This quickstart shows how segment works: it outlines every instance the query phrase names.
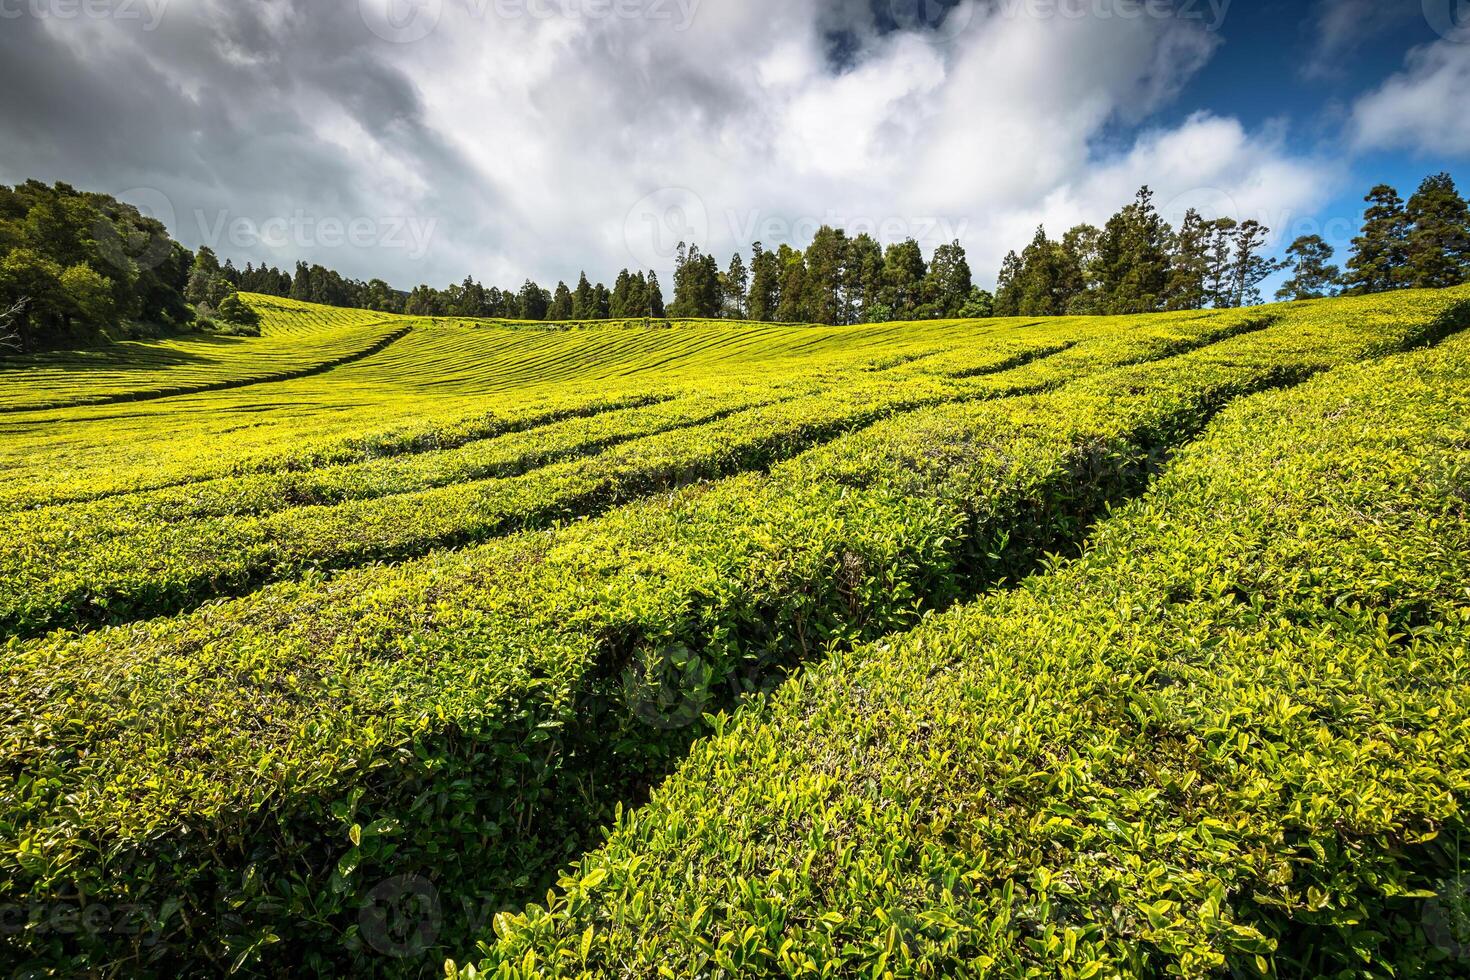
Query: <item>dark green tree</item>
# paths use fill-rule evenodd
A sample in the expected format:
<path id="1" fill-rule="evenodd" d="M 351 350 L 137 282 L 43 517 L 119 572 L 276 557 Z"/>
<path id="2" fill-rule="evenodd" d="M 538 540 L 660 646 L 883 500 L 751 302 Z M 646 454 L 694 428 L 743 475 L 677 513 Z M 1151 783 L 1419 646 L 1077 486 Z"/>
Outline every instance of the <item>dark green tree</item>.
<path id="1" fill-rule="evenodd" d="M 1020 256 L 1013 249 L 1005 256 L 997 280 L 997 286 L 994 297 L 994 315 L 998 317 L 1014 317 L 1020 315 L 1021 280 L 1024 270 Z"/>
<path id="2" fill-rule="evenodd" d="M 1299 236 L 1286 250 L 1287 266 L 1293 274 L 1276 293 L 1276 300 L 1301 300 L 1316 299 L 1335 294 L 1340 272 L 1339 266 L 1329 264 L 1335 252 L 1332 246 L 1318 235 Z"/>
<path id="3" fill-rule="evenodd" d="M 653 318 L 661 318 L 666 316 L 665 301 L 659 280 L 655 271 L 651 270 L 648 274 L 647 289 L 648 315 Z"/>
<path id="4" fill-rule="evenodd" d="M 848 319 L 852 322 L 873 322 L 873 312 L 882 306 L 884 265 L 883 249 L 876 239 L 866 232 L 856 236 L 850 240 L 846 262 L 847 274 L 845 288 L 848 304 Z"/>
<path id="5" fill-rule="evenodd" d="M 584 270 L 580 275 L 578 283 L 573 293 L 573 310 L 572 319 L 579 320 L 591 320 L 597 318 L 597 311 L 595 291 Z"/>
<path id="6" fill-rule="evenodd" d="M 924 289 L 926 303 L 935 318 L 956 318 L 970 298 L 973 287 L 973 280 L 965 249 L 956 239 L 948 244 L 937 246 L 926 274 Z"/>
<path id="7" fill-rule="evenodd" d="M 1356 295 L 1376 293 L 1402 288 L 1407 280 L 1409 224 L 1402 199 L 1393 187 L 1381 184 L 1374 187 L 1365 199 L 1370 206 L 1365 213 L 1362 230 L 1353 243 L 1353 254 L 1349 260 L 1344 278 L 1345 294 Z"/>
<path id="8" fill-rule="evenodd" d="M 811 322 L 827 324 L 845 324 L 849 313 L 844 290 L 848 241 L 842 230 L 825 225 L 819 228 L 805 254 L 806 273 L 804 282 L 806 319 Z"/>
<path id="9" fill-rule="evenodd" d="M 780 288 L 783 271 L 777 253 L 765 250 L 759 241 L 753 244 L 753 257 L 751 265 L 751 279 L 748 296 L 747 311 L 749 318 L 756 321 L 769 322 L 777 318 L 781 297 Z"/>
<path id="10" fill-rule="evenodd" d="M 1169 285 L 1171 229 L 1154 208 L 1152 191 L 1145 185 L 1139 190 L 1134 201 L 1108 221 L 1099 242 L 1098 264 L 1103 312 L 1113 314 L 1149 313 L 1163 307 Z"/>
<path id="11" fill-rule="evenodd" d="M 563 322 L 572 320 L 574 316 L 574 303 L 571 291 L 567 284 L 563 281 L 559 281 L 554 291 L 552 300 L 548 309 L 547 316 L 548 321 Z"/>
<path id="12" fill-rule="evenodd" d="M 1440 173 L 1424 180 L 1405 208 L 1405 217 L 1408 224 L 1404 283 L 1415 288 L 1442 288 L 1454 286 L 1470 281 L 1470 211 L 1449 173 Z"/>
<path id="13" fill-rule="evenodd" d="M 800 252 L 783 243 L 776 254 L 781 267 L 780 300 L 776 319 L 783 322 L 813 322 L 806 304 L 806 267 L 804 257 Z"/>
<path id="14" fill-rule="evenodd" d="M 1203 309 L 1210 301 L 1211 257 L 1211 246 L 1215 223 L 1207 220 L 1195 209 L 1191 208 L 1186 213 L 1179 228 L 1173 235 L 1168 283 L 1166 290 L 1165 309 L 1175 311 Z"/>
<path id="15" fill-rule="evenodd" d="M 517 297 L 518 314 L 520 319 L 531 321 L 542 321 L 546 318 L 551 299 L 548 291 L 528 279 L 519 290 Z"/>
<path id="16" fill-rule="evenodd" d="M 884 260 L 882 303 L 890 312 L 893 320 L 915 320 L 923 303 L 924 280 L 927 273 L 927 267 L 920 246 L 913 238 L 890 245 L 885 251 Z"/>
<path id="17" fill-rule="evenodd" d="M 723 300 L 723 309 L 720 315 L 729 319 L 744 319 L 747 313 L 746 305 L 750 284 L 750 275 L 738 250 L 732 256 L 728 269 L 721 279 L 721 293 Z"/>

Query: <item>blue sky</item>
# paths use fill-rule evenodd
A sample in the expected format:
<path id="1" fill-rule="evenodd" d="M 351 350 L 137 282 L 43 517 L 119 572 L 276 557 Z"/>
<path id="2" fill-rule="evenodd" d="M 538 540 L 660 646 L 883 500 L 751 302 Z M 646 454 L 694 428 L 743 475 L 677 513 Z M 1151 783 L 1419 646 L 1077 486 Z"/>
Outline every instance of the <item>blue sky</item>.
<path id="1" fill-rule="evenodd" d="M 1154 121 L 1168 125 L 1201 108 L 1236 117 L 1252 128 L 1285 123 L 1289 145 L 1302 154 L 1326 153 L 1346 163 L 1349 183 L 1311 214 L 1324 224 L 1335 217 L 1361 213 L 1365 191 L 1378 182 L 1390 183 L 1406 198 L 1426 175 L 1443 171 L 1452 173 L 1465 191 L 1470 191 L 1470 157 L 1404 145 L 1383 149 L 1351 150 L 1345 136 L 1354 102 L 1404 68 L 1406 55 L 1416 48 L 1445 42 L 1424 15 L 1419 0 L 1378 3 L 1370 15 L 1368 4 L 1312 4 L 1287 0 L 1236 0 L 1221 27 L 1222 48 L 1182 89 L 1176 101 Z M 1336 8 L 1345 19 L 1359 21 L 1351 34 L 1335 43 L 1324 37 L 1324 19 Z M 1470 92 L 1464 92 L 1466 106 L 1457 125 L 1470 128 Z"/>
<path id="2" fill-rule="evenodd" d="M 956 237 L 967 245 L 978 283 L 991 284 L 1005 251 L 1025 245 L 1039 222 L 1056 236 L 1077 221 L 1102 222 L 1146 182 L 1171 220 L 1190 207 L 1272 225 L 1282 247 L 1297 233 L 1319 231 L 1345 255 L 1370 185 L 1387 180 L 1407 196 L 1425 175 L 1447 170 L 1470 189 L 1470 3 L 1465 0 L 554 0 L 145 0 L 95 5 L 19 0 L 0 7 L 0 85 L 18 96 L 0 101 L 0 181 L 55 180 L 116 194 L 163 218 L 186 245 L 287 267 L 301 258 L 404 288 L 476 278 L 495 285 L 613 277 L 622 266 L 670 272 L 679 239 L 697 242 L 723 260 L 755 241 L 803 247 L 822 222 L 933 248 Z"/>

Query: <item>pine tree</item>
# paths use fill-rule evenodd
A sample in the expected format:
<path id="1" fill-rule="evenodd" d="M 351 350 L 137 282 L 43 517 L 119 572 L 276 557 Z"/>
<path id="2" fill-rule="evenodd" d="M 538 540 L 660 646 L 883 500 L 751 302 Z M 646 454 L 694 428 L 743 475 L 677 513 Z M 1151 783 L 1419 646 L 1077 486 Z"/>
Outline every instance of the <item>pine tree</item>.
<path id="1" fill-rule="evenodd" d="M 747 296 L 750 286 L 750 277 L 740 253 L 738 251 L 733 254 L 728 269 L 721 282 L 721 293 L 723 300 L 722 316 L 732 319 L 745 319 Z"/>
<path id="2" fill-rule="evenodd" d="M 1166 291 L 1165 309 L 1174 311 L 1203 309 L 1209 299 L 1209 283 L 1211 267 L 1210 248 L 1214 223 L 1205 220 L 1196 209 L 1191 208 L 1186 213 L 1180 227 L 1173 237 L 1169 279 Z"/>
<path id="3" fill-rule="evenodd" d="M 1023 252 L 1020 259 L 1022 268 L 1018 281 L 1019 296 L 1018 311 L 1021 316 L 1054 316 L 1065 312 L 1065 297 L 1062 292 L 1063 272 L 1060 246 L 1048 238 L 1043 226 L 1038 226 L 1032 241 Z"/>
<path id="4" fill-rule="evenodd" d="M 1340 271 L 1338 266 L 1329 264 L 1335 250 L 1317 234 L 1297 238 L 1286 251 L 1288 267 L 1292 269 L 1294 275 L 1283 284 L 1276 294 L 1277 300 L 1300 300 L 1317 299 L 1334 294 Z"/>
<path id="5" fill-rule="evenodd" d="M 920 246 L 913 238 L 890 245 L 885 251 L 883 304 L 891 313 L 892 319 L 901 321 L 915 319 L 923 302 L 923 286 L 927 268 Z"/>
<path id="6" fill-rule="evenodd" d="M 759 241 L 753 244 L 753 257 L 751 267 L 751 280 L 748 294 L 747 311 L 749 318 L 756 321 L 768 322 L 776 319 L 780 303 L 781 265 L 776 253 L 765 250 Z"/>
<path id="7" fill-rule="evenodd" d="M 573 311 L 572 318 L 576 320 L 591 320 L 597 318 L 596 295 L 593 287 L 584 271 L 580 275 L 578 284 L 573 293 Z"/>
<path id="8" fill-rule="evenodd" d="M 1270 229 L 1253 219 L 1242 223 L 1236 231 L 1234 259 L 1232 269 L 1232 306 L 1237 307 L 1261 303 L 1260 284 L 1282 268 L 1282 264 L 1262 256 L 1259 252 L 1269 238 Z"/>
<path id="9" fill-rule="evenodd" d="M 1240 225 L 1232 218 L 1221 216 L 1208 225 L 1208 243 L 1206 251 L 1206 298 L 1209 304 L 1216 308 L 1227 308 L 1234 305 L 1234 268 L 1235 240 Z"/>
<path id="10" fill-rule="evenodd" d="M 634 281 L 632 274 L 625 268 L 619 272 L 612 291 L 609 304 L 609 317 L 616 319 L 624 319 L 637 315 L 636 308 L 630 302 Z"/>
<path id="11" fill-rule="evenodd" d="M 572 320 L 574 315 L 574 305 L 571 290 L 564 281 L 559 281 L 555 290 L 547 315 L 549 321 L 562 322 Z"/>
<path id="12" fill-rule="evenodd" d="M 1470 209 L 1458 192 L 1452 177 L 1446 172 L 1425 179 L 1406 205 L 1405 216 L 1409 227 L 1406 244 L 1405 284 L 1417 288 L 1443 288 L 1459 285 L 1470 280 Z"/>
<path id="13" fill-rule="evenodd" d="M 845 265 L 848 248 L 848 242 L 844 231 L 824 225 L 816 233 L 811 244 L 805 253 L 806 269 L 805 278 L 807 321 L 826 324 L 842 324 L 847 322 L 844 295 Z"/>
<path id="14" fill-rule="evenodd" d="M 780 299 L 776 318 L 782 322 L 811 322 L 812 318 L 805 304 L 806 294 L 806 269 L 804 257 L 801 252 L 783 244 L 776 255 L 781 266 Z"/>
<path id="15" fill-rule="evenodd" d="M 1014 317 L 1019 315 L 1021 288 L 1020 278 L 1024 270 L 1019 256 L 1013 249 L 1005 256 L 997 280 L 997 287 L 993 302 L 994 315 L 998 317 Z"/>
<path id="16" fill-rule="evenodd" d="M 926 274 L 924 290 L 926 303 L 936 318 L 955 318 L 970 298 L 973 287 L 973 279 L 965 248 L 956 240 L 948 244 L 937 246 Z"/>
<path id="17" fill-rule="evenodd" d="M 655 318 L 661 318 L 666 316 L 666 310 L 664 298 L 659 280 L 655 271 L 650 270 L 647 282 L 647 316 Z"/>
<path id="18" fill-rule="evenodd" d="M 1102 231 L 1091 224 L 1080 224 L 1065 233 L 1060 243 L 1062 308 L 1064 313 L 1072 315 L 1095 315 L 1101 311 L 1102 299 L 1099 281 L 1099 253 Z"/>
<path id="19" fill-rule="evenodd" d="M 1153 192 L 1145 185 L 1139 190 L 1134 201 L 1107 222 L 1099 246 L 1099 272 L 1103 311 L 1112 314 L 1127 314 L 1152 312 L 1162 308 L 1168 288 L 1171 229 L 1159 215 L 1153 204 Z"/>
<path id="20" fill-rule="evenodd" d="M 1348 271 L 1344 278 L 1345 294 L 1356 295 L 1376 293 L 1402 288 L 1406 280 L 1408 223 L 1402 200 L 1395 189 L 1387 185 L 1378 185 L 1373 188 L 1365 199 L 1370 205 L 1365 214 L 1362 232 L 1353 242 L 1354 253 L 1347 264 Z"/>
<path id="21" fill-rule="evenodd" d="M 883 250 L 877 240 L 868 233 L 862 233 L 850 240 L 846 264 L 847 274 L 846 290 L 849 308 L 848 315 L 850 322 L 872 322 L 872 312 L 882 305 L 883 273 Z"/>

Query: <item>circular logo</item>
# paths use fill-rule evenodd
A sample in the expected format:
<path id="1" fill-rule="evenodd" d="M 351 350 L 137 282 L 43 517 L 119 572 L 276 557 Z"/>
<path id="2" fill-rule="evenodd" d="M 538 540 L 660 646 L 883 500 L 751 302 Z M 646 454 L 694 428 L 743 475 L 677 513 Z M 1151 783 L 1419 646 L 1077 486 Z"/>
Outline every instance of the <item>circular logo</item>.
<path id="1" fill-rule="evenodd" d="M 1470 960 L 1470 876 L 1460 875 L 1439 883 L 1436 897 L 1427 901 L 1423 919 L 1425 935 L 1434 946 L 1446 955 L 1463 960 Z"/>
<path id="2" fill-rule="evenodd" d="M 364 943 L 377 953 L 397 959 L 404 959 L 421 956 L 435 947 L 443 923 L 438 891 L 428 880 L 413 874 L 388 879 L 371 890 L 360 911 L 359 926 Z"/>
<path id="3" fill-rule="evenodd" d="M 714 672 L 710 664 L 683 644 L 673 644 L 658 651 L 646 654 L 641 663 L 624 672 L 623 683 L 625 700 L 631 712 L 644 724 L 652 728 L 669 731 L 686 728 L 698 722 L 714 700 L 712 688 Z"/>
<path id="4" fill-rule="evenodd" d="M 967 0 L 957 4 L 951 0 L 889 0 L 889 12 L 893 22 L 898 29 L 923 33 L 927 40 L 940 43 L 951 42 L 967 31 L 973 21 L 976 4 Z"/>
<path id="5" fill-rule="evenodd" d="M 158 189 L 144 187 L 126 190 L 115 195 L 118 200 L 137 209 L 137 216 L 125 212 L 119 213 L 114 220 L 100 219 L 92 230 L 103 258 L 116 269 L 124 271 L 155 269 L 175 252 L 169 230 L 176 222 L 175 209 L 170 199 Z"/>
<path id="6" fill-rule="evenodd" d="M 1423 0 L 1423 11 L 1426 19 L 1432 28 L 1444 39 L 1463 43 L 1470 43 L 1470 0 Z"/>
<path id="7" fill-rule="evenodd" d="M 624 235 L 628 251 L 640 269 L 669 269 L 681 243 L 708 247 L 710 226 L 708 212 L 702 198 L 686 188 L 666 188 L 645 196 L 630 209 L 625 220 Z"/>
<path id="8" fill-rule="evenodd" d="M 384 41 L 399 44 L 416 42 L 429 36 L 437 28 L 443 12 L 443 0 L 358 0 L 359 13 L 363 22 L 372 33 Z"/>
<path id="9" fill-rule="evenodd" d="M 1177 230 L 1181 227 L 1189 210 L 1196 210 L 1206 221 L 1220 218 L 1230 218 L 1239 223 L 1247 219 L 1235 199 L 1221 188 L 1203 187 L 1182 192 L 1159 209 L 1160 216 Z"/>

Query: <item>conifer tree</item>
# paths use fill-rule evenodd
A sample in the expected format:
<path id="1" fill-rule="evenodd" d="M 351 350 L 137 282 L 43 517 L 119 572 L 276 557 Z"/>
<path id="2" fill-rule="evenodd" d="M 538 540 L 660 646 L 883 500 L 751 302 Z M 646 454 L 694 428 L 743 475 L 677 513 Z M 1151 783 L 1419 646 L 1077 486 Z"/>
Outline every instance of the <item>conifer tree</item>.
<path id="1" fill-rule="evenodd" d="M 935 318 L 955 318 L 970 298 L 973 287 L 973 279 L 965 248 L 956 240 L 936 248 L 925 277 L 924 289 L 925 303 Z"/>
<path id="2" fill-rule="evenodd" d="M 1103 313 L 1126 314 L 1151 312 L 1162 308 L 1169 285 L 1171 231 L 1154 206 L 1152 190 L 1146 185 L 1139 190 L 1134 201 L 1108 221 L 1099 244 L 1099 271 Z"/>
<path id="3" fill-rule="evenodd" d="M 573 311 L 572 318 L 576 320 L 589 320 L 597 318 L 597 307 L 595 291 L 584 270 L 580 275 L 577 287 L 573 293 Z"/>
<path id="4" fill-rule="evenodd" d="M 1405 217 L 1408 227 L 1405 252 L 1404 284 L 1416 288 L 1443 288 L 1459 285 L 1470 280 L 1470 209 L 1458 192 L 1452 177 L 1446 172 L 1424 179 L 1405 207 Z"/>
<path id="5" fill-rule="evenodd" d="M 1373 188 L 1365 199 L 1370 205 L 1365 214 L 1361 233 L 1353 242 L 1354 253 L 1347 263 L 1347 272 L 1344 278 L 1345 292 L 1351 295 L 1377 293 L 1400 288 L 1405 284 L 1408 258 L 1408 223 L 1403 202 L 1395 189 L 1388 185 L 1378 185 Z"/>
<path id="6" fill-rule="evenodd" d="M 1013 249 L 1005 256 L 997 280 L 997 287 L 993 302 L 993 314 L 998 317 L 1013 317 L 1019 315 L 1021 285 L 1020 281 L 1023 269 L 1019 255 Z"/>
<path id="7" fill-rule="evenodd" d="M 551 321 L 562 322 L 572 320 L 574 315 L 574 303 L 570 289 L 564 281 L 559 281 L 555 290 L 546 318 Z"/>
<path id="8" fill-rule="evenodd" d="M 1335 253 L 1333 247 L 1318 235 L 1298 237 L 1287 250 L 1287 265 L 1293 272 L 1292 277 L 1285 282 L 1275 295 L 1277 300 L 1300 300 L 1317 299 L 1334 294 L 1340 271 L 1338 266 L 1328 264 Z"/>
<path id="9" fill-rule="evenodd" d="M 753 244 L 753 257 L 751 265 L 751 279 L 748 296 L 747 311 L 749 318 L 756 321 L 769 322 L 777 318 L 781 295 L 780 290 L 782 270 L 777 253 L 765 250 L 759 241 Z"/>
<path id="10" fill-rule="evenodd" d="M 666 309 L 664 297 L 656 271 L 649 270 L 647 282 L 647 316 L 655 318 L 661 318 L 666 316 Z"/>
<path id="11" fill-rule="evenodd" d="M 738 250 L 732 256 L 728 269 L 721 282 L 721 292 L 724 307 L 719 315 L 732 319 L 745 319 L 747 296 L 750 286 L 750 275 Z"/>

